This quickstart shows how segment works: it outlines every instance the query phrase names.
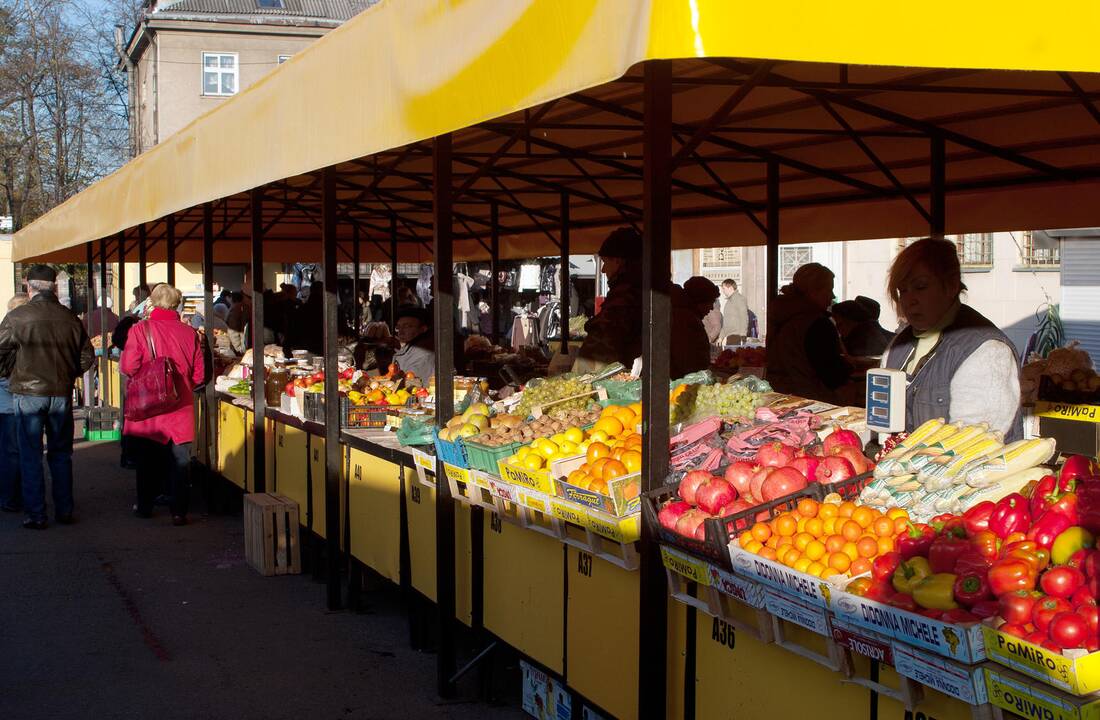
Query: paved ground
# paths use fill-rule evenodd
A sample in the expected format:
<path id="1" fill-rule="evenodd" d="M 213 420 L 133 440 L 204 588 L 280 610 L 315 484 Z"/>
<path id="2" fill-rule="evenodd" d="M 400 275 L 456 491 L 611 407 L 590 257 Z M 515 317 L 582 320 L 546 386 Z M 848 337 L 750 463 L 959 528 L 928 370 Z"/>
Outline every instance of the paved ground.
<path id="1" fill-rule="evenodd" d="M 175 528 L 164 510 L 150 521 L 131 516 L 133 472 L 118 468 L 118 446 L 78 444 L 75 456 L 78 524 L 34 532 L 21 529 L 19 515 L 0 514 L 0 718 L 156 718 L 374 719 L 397 718 L 526 718 L 517 708 L 471 703 L 441 703 L 434 692 L 435 657 L 409 649 L 407 624 L 394 593 L 371 593 L 369 614 L 329 613 L 324 610 L 324 587 L 306 576 L 262 578 L 244 564 L 241 517 L 203 516 L 200 498 L 191 526 Z"/>

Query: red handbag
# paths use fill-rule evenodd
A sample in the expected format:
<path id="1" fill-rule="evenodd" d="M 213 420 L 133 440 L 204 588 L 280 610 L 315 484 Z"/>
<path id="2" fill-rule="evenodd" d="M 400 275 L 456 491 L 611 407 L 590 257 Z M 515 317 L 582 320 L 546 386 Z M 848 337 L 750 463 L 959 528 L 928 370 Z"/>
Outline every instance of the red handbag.
<path id="1" fill-rule="evenodd" d="M 171 358 L 157 355 L 148 321 L 142 321 L 141 325 L 152 359 L 141 366 L 137 372 L 129 379 L 126 390 L 125 419 L 140 421 L 176 410 L 182 405 L 182 394 L 180 390 L 182 379 Z"/>

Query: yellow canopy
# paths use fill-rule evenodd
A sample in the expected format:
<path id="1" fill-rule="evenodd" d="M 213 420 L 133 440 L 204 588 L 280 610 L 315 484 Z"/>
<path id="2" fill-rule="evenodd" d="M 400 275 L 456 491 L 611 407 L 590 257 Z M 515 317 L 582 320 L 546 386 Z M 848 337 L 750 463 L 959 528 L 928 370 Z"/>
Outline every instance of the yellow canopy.
<path id="1" fill-rule="evenodd" d="M 198 259 L 199 207 L 216 201 L 217 262 L 244 261 L 249 223 L 246 190 L 264 185 L 270 261 L 316 258 L 318 195 L 311 172 L 336 166 L 343 239 L 388 240 L 391 219 L 402 242 L 401 259 L 425 258 L 430 231 L 430 158 L 425 140 L 455 130 L 456 257 L 484 257 L 492 204 L 500 211 L 502 257 L 544 253 L 557 230 L 562 190 L 569 194 L 573 252 L 591 251 L 608 226 L 639 221 L 641 84 L 638 62 L 674 58 L 674 117 L 678 144 L 700 136 L 677 170 L 674 187 L 674 244 L 679 247 L 762 243 L 763 160 L 780 159 L 783 243 L 927 233 L 928 137 L 946 132 L 949 232 L 1100 224 L 1096 182 L 1100 168 L 1100 55 L 1094 48 L 1100 5 L 1093 2 L 931 2 L 922 3 L 684 0 L 383 0 L 246 90 L 17 233 L 13 255 L 20 260 L 83 260 L 83 243 L 128 232 L 145 222 L 154 242 L 165 235 L 165 217 L 175 216 L 179 259 Z M 381 248 L 367 243 L 363 260 L 382 259 Z M 150 259 L 164 257 L 163 242 L 151 249 Z"/>

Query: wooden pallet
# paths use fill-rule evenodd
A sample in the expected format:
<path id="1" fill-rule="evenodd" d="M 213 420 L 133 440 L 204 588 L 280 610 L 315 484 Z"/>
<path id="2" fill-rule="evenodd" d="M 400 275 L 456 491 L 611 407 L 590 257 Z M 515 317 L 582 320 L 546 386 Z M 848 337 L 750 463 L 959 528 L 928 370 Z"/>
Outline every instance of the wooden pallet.
<path id="1" fill-rule="evenodd" d="M 247 562 L 263 576 L 297 574 L 301 573 L 299 535 L 299 509 L 297 503 L 283 496 L 269 493 L 251 493 L 244 496 L 245 553 Z"/>

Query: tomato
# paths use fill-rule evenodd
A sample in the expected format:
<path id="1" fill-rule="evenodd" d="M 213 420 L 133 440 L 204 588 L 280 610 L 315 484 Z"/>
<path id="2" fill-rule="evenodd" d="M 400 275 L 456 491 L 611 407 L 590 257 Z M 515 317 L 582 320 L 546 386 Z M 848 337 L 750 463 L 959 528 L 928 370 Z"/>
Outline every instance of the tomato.
<path id="1" fill-rule="evenodd" d="M 1037 631 L 1046 632 L 1052 621 L 1055 616 L 1061 613 L 1069 611 L 1072 609 L 1068 602 L 1061 598 L 1057 598 L 1047 597 L 1036 603 L 1033 611 L 1032 618 Z"/>
<path id="2" fill-rule="evenodd" d="M 1096 597 L 1090 591 L 1088 587 L 1082 586 L 1073 593 L 1070 598 L 1070 602 L 1074 607 L 1091 606 L 1096 607 L 1098 604 Z"/>
<path id="3" fill-rule="evenodd" d="M 1092 605 L 1081 605 L 1076 608 L 1076 613 L 1084 619 L 1089 629 L 1090 637 L 1097 637 L 1098 631 L 1100 627 L 1100 609 L 1094 604 Z"/>
<path id="4" fill-rule="evenodd" d="M 1024 639 L 1028 642 L 1037 645 L 1041 645 L 1049 640 L 1046 632 L 1036 630 L 1028 633 Z"/>
<path id="5" fill-rule="evenodd" d="M 1030 622 L 1036 602 L 1036 596 L 1031 591 L 1019 590 L 1000 597 L 1000 615 L 1010 624 L 1021 624 Z"/>
<path id="6" fill-rule="evenodd" d="M 1064 647 L 1059 645 L 1058 643 L 1049 639 L 1041 643 L 1041 646 L 1056 653 L 1060 654 L 1064 651 Z"/>
<path id="7" fill-rule="evenodd" d="M 1005 623 L 998 628 L 1001 632 L 1018 638 L 1025 639 L 1028 633 L 1024 625 L 1017 623 Z"/>
<path id="8" fill-rule="evenodd" d="M 1087 621 L 1077 613 L 1071 612 L 1062 612 L 1053 618 L 1048 631 L 1050 638 L 1054 643 L 1064 648 L 1079 648 L 1084 646 L 1089 633 L 1089 629 Z"/>
<path id="9" fill-rule="evenodd" d="M 1060 566 L 1051 569 L 1044 573 L 1040 579 L 1040 586 L 1042 590 L 1052 597 L 1061 598 L 1069 598 L 1080 588 L 1085 584 L 1085 576 L 1081 571 L 1075 568 L 1064 566 Z"/>

